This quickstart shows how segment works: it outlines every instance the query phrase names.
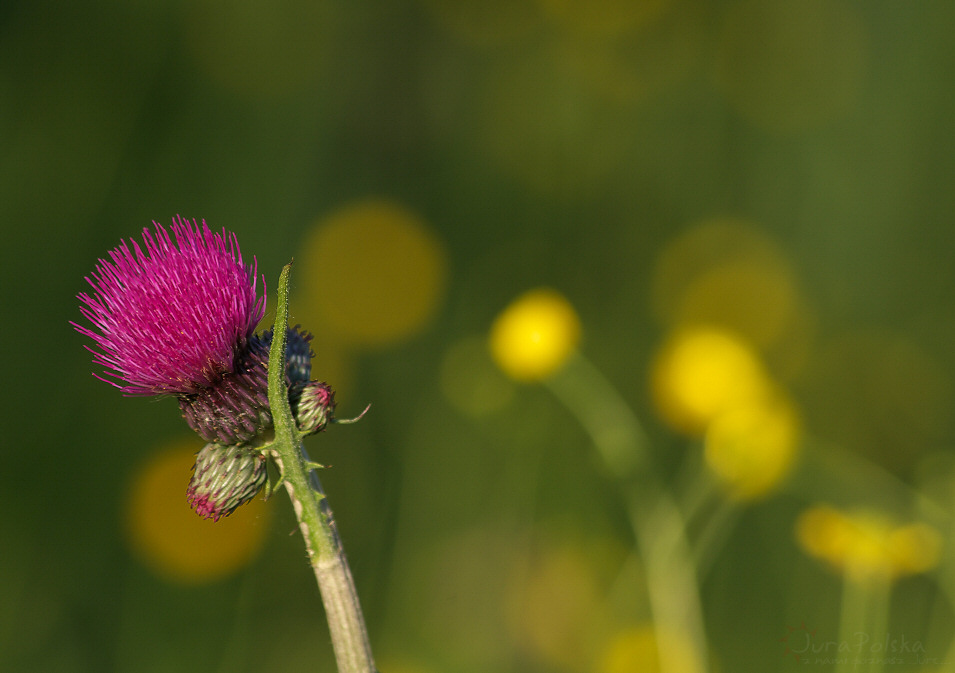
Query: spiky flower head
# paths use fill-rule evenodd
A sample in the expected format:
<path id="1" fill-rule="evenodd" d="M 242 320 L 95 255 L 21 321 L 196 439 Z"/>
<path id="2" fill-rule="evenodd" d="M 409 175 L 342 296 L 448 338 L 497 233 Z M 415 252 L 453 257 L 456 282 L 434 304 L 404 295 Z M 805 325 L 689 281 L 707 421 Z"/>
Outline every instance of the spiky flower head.
<path id="1" fill-rule="evenodd" d="M 208 443 L 197 454 L 192 478 L 187 489 L 187 497 L 191 507 L 203 518 L 211 518 L 216 521 L 221 517 L 227 516 L 240 506 L 253 499 L 268 480 L 266 457 L 260 452 L 246 446 Z"/>
<path id="2" fill-rule="evenodd" d="M 176 395 L 185 421 L 208 443 L 198 454 L 187 498 L 201 516 L 219 519 L 253 497 L 266 484 L 268 454 L 261 447 L 269 442 L 273 424 L 268 395 L 268 365 L 273 333 L 270 329 L 256 336 L 253 331 L 265 312 L 265 297 L 257 294 L 257 268 L 255 258 L 247 265 L 243 261 L 235 235 L 225 231 L 213 233 L 203 220 L 202 225 L 175 217 L 170 234 L 160 223 L 143 230 L 143 244 L 122 241 L 87 279 L 94 292 L 80 294 L 81 312 L 93 326 L 71 323 L 78 331 L 94 340 L 94 363 L 106 368 L 100 378 L 130 395 Z M 287 329 L 284 372 L 291 407 L 303 434 L 318 432 L 333 419 L 334 393 L 327 384 L 309 381 L 313 354 L 310 347 L 311 335 L 296 327 Z"/>
<path id="3" fill-rule="evenodd" d="M 178 217 L 173 220 L 172 234 L 156 222 L 153 231 L 144 228 L 143 244 L 122 242 L 87 280 L 95 292 L 80 294 L 81 311 L 93 328 L 72 323 L 77 330 L 95 341 L 94 362 L 108 369 L 99 377 L 130 395 L 177 395 L 185 421 L 206 441 L 228 444 L 250 441 L 272 425 L 267 388 L 267 363 L 273 333 L 252 334 L 265 309 L 265 297 L 257 297 L 256 261 L 245 265 L 234 233 L 212 233 L 204 221 L 200 225 Z M 312 336 L 296 328 L 288 330 L 286 380 L 290 387 L 309 382 Z"/>
<path id="4" fill-rule="evenodd" d="M 235 235 L 225 231 L 212 233 L 204 221 L 200 225 L 177 216 L 173 221 L 172 235 L 161 225 L 154 222 L 154 231 L 143 229 L 143 244 L 123 242 L 109 253 L 109 260 L 100 259 L 94 273 L 86 279 L 94 292 L 80 294 L 81 311 L 94 328 L 72 323 L 76 330 L 92 339 L 99 349 L 87 347 L 94 354 L 94 363 L 106 368 L 100 378 L 130 395 L 192 394 L 217 384 L 224 373 L 233 371 L 238 355 L 244 350 L 264 312 L 266 299 L 257 295 L 256 260 L 247 265 L 243 261 Z"/>

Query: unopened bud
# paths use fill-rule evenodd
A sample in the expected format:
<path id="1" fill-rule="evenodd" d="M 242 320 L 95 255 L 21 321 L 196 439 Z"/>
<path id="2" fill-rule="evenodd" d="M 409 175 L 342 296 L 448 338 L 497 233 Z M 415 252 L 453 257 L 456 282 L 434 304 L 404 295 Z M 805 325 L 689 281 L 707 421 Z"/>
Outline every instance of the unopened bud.
<path id="1" fill-rule="evenodd" d="M 186 421 L 205 441 L 226 445 L 248 442 L 266 433 L 273 425 L 268 398 L 268 369 L 269 351 L 273 335 L 271 330 L 259 335 L 253 336 L 238 357 L 233 371 L 222 374 L 214 385 L 203 388 L 196 393 L 179 396 L 180 409 Z M 309 344 L 312 336 L 296 328 L 288 329 L 286 352 L 286 382 L 291 388 L 307 385 L 309 379 L 311 350 Z M 294 403 L 290 394 L 290 405 Z"/>
<path id="2" fill-rule="evenodd" d="M 307 434 L 313 434 L 321 431 L 333 420 L 335 407 L 334 392 L 327 383 L 316 381 L 312 381 L 301 386 L 290 394 L 290 398 L 297 397 L 297 401 L 292 401 L 299 430 Z"/>
<path id="3" fill-rule="evenodd" d="M 268 480 L 266 457 L 261 453 L 249 447 L 208 443 L 197 454 L 192 477 L 187 490 L 187 495 L 190 505 L 201 517 L 216 520 L 230 514 L 241 505 L 252 500 Z"/>

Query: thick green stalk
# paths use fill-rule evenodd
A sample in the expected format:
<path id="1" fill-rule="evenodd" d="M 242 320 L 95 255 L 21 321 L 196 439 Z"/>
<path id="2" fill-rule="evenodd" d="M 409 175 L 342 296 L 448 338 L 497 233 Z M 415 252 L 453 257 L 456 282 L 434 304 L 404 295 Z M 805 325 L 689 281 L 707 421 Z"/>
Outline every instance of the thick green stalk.
<path id="1" fill-rule="evenodd" d="M 303 443 L 288 402 L 288 393 L 285 378 L 285 352 L 287 336 L 288 288 L 291 263 L 283 268 L 279 281 L 275 324 L 269 359 L 268 376 L 268 395 L 275 431 L 275 439 L 270 448 L 292 502 L 305 542 L 309 560 L 315 574 L 325 609 L 339 673 L 376 673 L 368 636 L 353 579 L 326 499 L 316 474 L 310 471 Z"/>

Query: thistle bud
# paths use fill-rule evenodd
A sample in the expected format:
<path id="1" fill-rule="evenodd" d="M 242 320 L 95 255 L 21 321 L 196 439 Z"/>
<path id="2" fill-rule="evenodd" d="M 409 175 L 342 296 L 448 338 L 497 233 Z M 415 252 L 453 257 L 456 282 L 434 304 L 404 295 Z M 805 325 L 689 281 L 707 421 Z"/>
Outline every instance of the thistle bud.
<path id="1" fill-rule="evenodd" d="M 301 432 L 308 434 L 312 434 L 322 431 L 334 418 L 334 411 L 336 404 L 334 400 L 334 391 L 327 383 L 316 381 L 311 382 L 297 386 L 290 392 L 290 396 L 298 427 Z"/>
<path id="2" fill-rule="evenodd" d="M 206 387 L 194 394 L 179 396 L 179 403 L 184 419 L 205 441 L 223 444 L 236 444 L 250 441 L 273 426 L 268 397 L 268 361 L 273 332 L 269 330 L 262 334 L 253 336 L 237 357 L 232 371 L 222 374 L 214 386 Z M 306 385 L 310 373 L 311 335 L 296 328 L 288 328 L 286 351 L 286 383 L 292 388 Z M 290 405 L 295 403 L 290 394 Z"/>
<path id="3" fill-rule="evenodd" d="M 186 493 L 191 507 L 203 518 L 211 518 L 216 521 L 221 517 L 229 515 L 238 507 L 254 498 L 268 480 L 266 457 L 261 453 L 249 447 L 208 443 L 197 454 L 192 476 Z"/>

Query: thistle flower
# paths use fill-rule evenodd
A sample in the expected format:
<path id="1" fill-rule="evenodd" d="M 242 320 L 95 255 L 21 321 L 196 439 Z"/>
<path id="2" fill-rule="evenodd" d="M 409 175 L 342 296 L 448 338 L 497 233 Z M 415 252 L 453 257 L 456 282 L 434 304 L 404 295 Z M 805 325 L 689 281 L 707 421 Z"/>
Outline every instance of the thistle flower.
<path id="1" fill-rule="evenodd" d="M 95 272 L 86 279 L 95 292 L 79 294 L 82 314 L 93 324 L 93 329 L 71 322 L 77 331 L 93 339 L 100 350 L 87 347 L 94 355 L 94 363 L 107 368 L 100 378 L 130 395 L 194 394 L 219 382 L 223 374 L 234 371 L 237 355 L 243 351 L 264 314 L 266 299 L 257 295 L 257 260 L 245 265 L 234 233 L 211 233 L 204 220 L 201 226 L 177 216 L 172 225 L 172 237 L 162 225 L 154 222 L 155 231 L 143 230 L 144 251 L 135 240 L 131 246 L 124 241 L 109 253 L 110 260 L 100 259 Z"/>
<path id="2" fill-rule="evenodd" d="M 158 223 L 143 232 L 144 251 L 136 242 L 122 244 L 109 253 L 109 261 L 101 259 L 89 282 L 95 292 L 80 294 L 81 311 L 94 328 L 71 323 L 79 332 L 93 339 L 99 349 L 89 348 L 96 364 L 108 368 L 100 378 L 130 395 L 176 395 L 185 421 L 206 441 L 226 445 L 250 441 L 272 426 L 267 389 L 267 368 L 272 331 L 254 335 L 253 330 L 265 312 L 265 298 L 257 295 L 256 262 L 245 265 L 234 233 L 212 233 L 203 220 L 202 225 L 178 217 L 173 220 L 172 235 Z M 312 336 L 296 327 L 288 330 L 286 353 L 286 383 L 299 394 L 309 380 L 312 353 L 309 344 Z"/>
<path id="3" fill-rule="evenodd" d="M 201 516 L 218 520 L 255 496 L 267 482 L 266 455 L 256 443 L 273 425 L 268 396 L 268 362 L 274 331 L 252 334 L 265 310 L 265 297 L 257 296 L 256 263 L 244 264 L 234 233 L 212 233 L 203 220 L 202 225 L 178 217 L 173 220 L 172 235 L 156 222 L 154 232 L 144 228 L 143 244 L 122 242 L 87 280 L 95 292 L 80 294 L 81 312 L 92 324 L 92 328 L 71 322 L 79 332 L 93 339 L 98 349 L 90 348 L 96 364 L 107 367 L 100 378 L 130 395 L 176 395 L 185 421 L 208 443 L 198 452 L 187 494 L 190 504 Z M 333 419 L 334 393 L 327 384 L 311 381 L 311 335 L 297 327 L 287 329 L 285 371 L 290 405 L 302 434 L 318 433 Z"/>

